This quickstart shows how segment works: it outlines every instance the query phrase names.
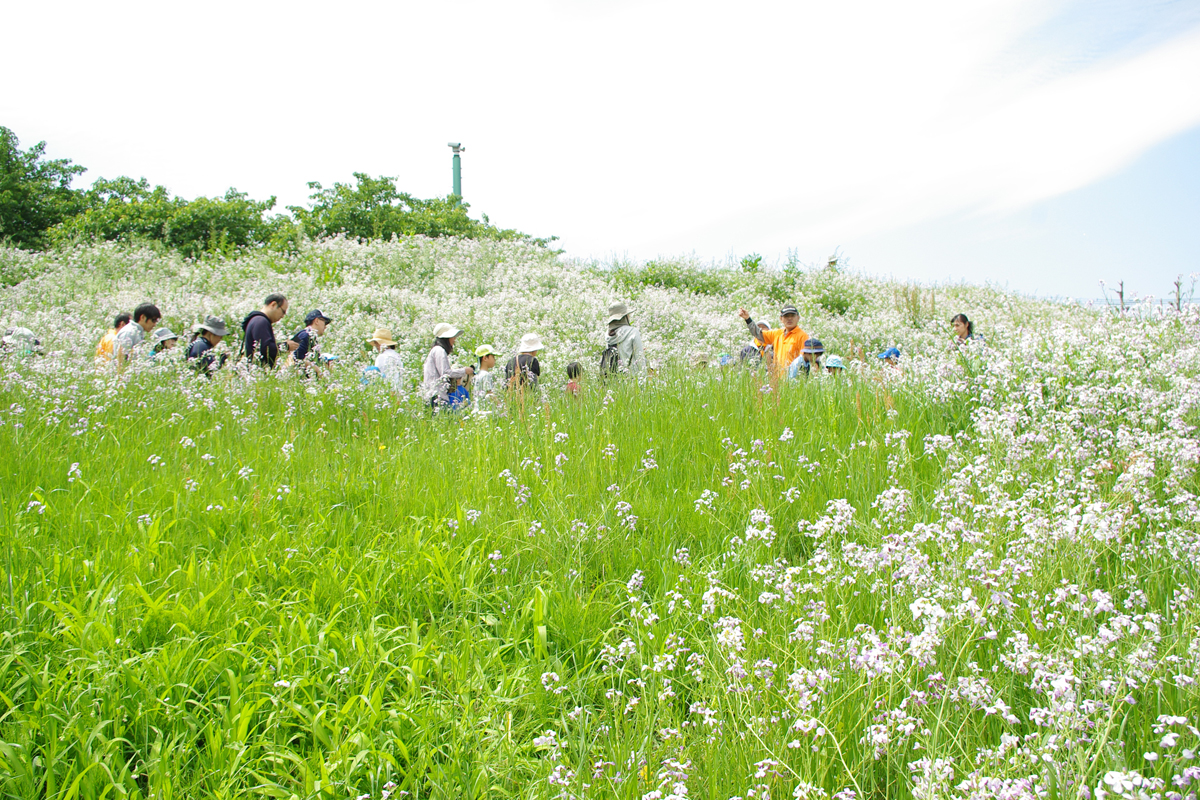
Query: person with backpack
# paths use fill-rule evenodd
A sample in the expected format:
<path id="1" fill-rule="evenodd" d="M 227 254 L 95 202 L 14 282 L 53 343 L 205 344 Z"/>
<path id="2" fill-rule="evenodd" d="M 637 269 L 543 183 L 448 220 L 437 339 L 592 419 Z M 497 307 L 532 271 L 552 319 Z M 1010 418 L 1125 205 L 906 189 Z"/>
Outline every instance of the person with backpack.
<path id="1" fill-rule="evenodd" d="M 505 368 L 505 373 L 507 385 L 510 389 L 521 387 L 536 389 L 540 375 L 540 365 L 537 356 L 543 346 L 540 336 L 535 333 L 527 333 L 520 340 L 520 351 L 518 355 L 508 361 Z"/>
<path id="2" fill-rule="evenodd" d="M 278 356 L 278 345 L 276 341 L 273 326 L 287 314 L 288 301 L 285 295 L 274 292 L 265 298 L 262 309 L 252 312 L 245 317 L 242 324 L 244 335 L 242 354 L 248 362 L 258 363 L 270 368 L 275 366 Z"/>
<path id="3" fill-rule="evenodd" d="M 109 363 L 115 356 L 114 348 L 117 334 L 131 321 L 131 315 L 123 312 L 114 317 L 114 325 L 102 338 L 95 349 L 95 357 L 98 364 Z"/>
<path id="4" fill-rule="evenodd" d="M 319 339 L 325 332 L 328 325 L 333 320 L 322 313 L 321 309 L 316 309 L 307 313 L 305 317 L 305 327 L 293 335 L 287 344 L 291 359 L 305 375 L 315 374 L 313 369 L 320 366 L 321 354 L 319 343 Z"/>
<path id="5" fill-rule="evenodd" d="M 209 316 L 196 328 L 197 334 L 188 347 L 185 353 L 185 360 L 189 362 L 198 370 L 206 374 L 225 365 L 227 354 L 221 353 L 218 361 L 217 354 L 211 352 L 230 332 L 223 319 L 213 316 Z"/>
<path id="6" fill-rule="evenodd" d="M 619 372 L 628 372 L 635 375 L 641 372 L 645 365 L 643 345 L 639 329 L 631 324 L 629 309 L 624 302 L 617 302 L 608 308 L 607 331 L 604 350 L 601 355 L 600 370 L 602 376 Z"/>

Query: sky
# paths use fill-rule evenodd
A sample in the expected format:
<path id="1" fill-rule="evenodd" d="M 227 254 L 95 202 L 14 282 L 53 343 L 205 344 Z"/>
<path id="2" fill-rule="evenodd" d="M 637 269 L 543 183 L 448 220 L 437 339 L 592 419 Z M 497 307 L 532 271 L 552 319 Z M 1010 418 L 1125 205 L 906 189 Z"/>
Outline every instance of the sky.
<path id="1" fill-rule="evenodd" d="M 1040 296 L 1097 297 L 1100 279 L 1142 295 L 1165 296 L 1177 276 L 1200 271 L 1200 2 L 1144 0 L 850 0 L 841 3 L 674 0 L 462 0 L 452 3 L 213 0 L 209 3 L 9 1 L 4 12 L 10 34 L 0 52 L 0 121 L 28 145 L 45 140 L 49 157 L 68 157 L 90 170 L 75 185 L 118 175 L 143 176 L 185 198 L 220 195 L 232 186 L 256 199 L 277 196 L 279 208 L 306 203 L 309 182 L 352 181 L 354 171 L 396 177 L 401 190 L 427 198 L 451 191 L 451 141 L 463 143 L 463 193 L 474 215 L 539 236 L 557 235 L 567 255 L 604 261 L 686 256 L 721 264 L 757 252 L 771 264 L 792 254 L 805 263 L 822 263 L 835 250 L 856 270 L 911 280 L 989 283 Z"/>

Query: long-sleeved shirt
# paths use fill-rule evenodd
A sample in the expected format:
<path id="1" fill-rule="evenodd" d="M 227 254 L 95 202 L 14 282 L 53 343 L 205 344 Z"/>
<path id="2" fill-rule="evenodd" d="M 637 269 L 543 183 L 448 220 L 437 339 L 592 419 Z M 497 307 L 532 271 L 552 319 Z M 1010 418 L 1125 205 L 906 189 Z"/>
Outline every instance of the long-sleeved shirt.
<path id="1" fill-rule="evenodd" d="M 259 362 L 269 367 L 274 367 L 278 356 L 278 346 L 275 339 L 273 326 L 269 318 L 261 311 L 253 311 L 244 319 L 242 324 L 245 335 L 243 353 L 247 360 Z"/>
<path id="2" fill-rule="evenodd" d="M 426 401 L 430 401 L 436 398 L 439 403 L 446 403 L 448 399 L 448 385 L 450 379 L 459 379 L 466 376 L 466 369 L 462 367 L 456 368 L 452 367 L 447 353 L 440 345 L 434 345 L 429 353 L 424 363 L 423 372 L 422 392 Z"/>
<path id="3" fill-rule="evenodd" d="M 635 374 L 639 373 L 644 366 L 644 351 L 639 329 L 630 325 L 624 325 L 609 331 L 606 340 L 606 346 L 616 345 L 619 367 Z"/>
<path id="4" fill-rule="evenodd" d="M 375 364 L 394 391 L 401 392 L 404 388 L 404 370 L 402 357 L 396 350 L 388 348 L 376 355 Z"/>

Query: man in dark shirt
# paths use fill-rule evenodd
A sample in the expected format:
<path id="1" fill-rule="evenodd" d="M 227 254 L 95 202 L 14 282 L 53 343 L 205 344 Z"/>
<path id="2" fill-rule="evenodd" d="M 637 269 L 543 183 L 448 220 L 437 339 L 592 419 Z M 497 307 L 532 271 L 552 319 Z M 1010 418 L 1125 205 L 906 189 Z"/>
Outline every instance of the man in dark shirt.
<path id="1" fill-rule="evenodd" d="M 265 298 L 263 309 L 249 313 L 243 321 L 244 339 L 242 353 L 247 360 L 263 364 L 268 367 L 274 367 L 278 356 L 278 346 L 274 336 L 273 324 L 280 321 L 287 314 L 288 300 L 283 294 L 272 294 Z"/>
<path id="2" fill-rule="evenodd" d="M 325 333 L 326 328 L 332 319 L 324 315 L 322 311 L 318 309 L 308 312 L 305 318 L 306 327 L 295 334 L 287 344 L 295 362 L 302 362 L 308 359 L 316 361 L 320 357 L 319 344 L 319 337 Z"/>

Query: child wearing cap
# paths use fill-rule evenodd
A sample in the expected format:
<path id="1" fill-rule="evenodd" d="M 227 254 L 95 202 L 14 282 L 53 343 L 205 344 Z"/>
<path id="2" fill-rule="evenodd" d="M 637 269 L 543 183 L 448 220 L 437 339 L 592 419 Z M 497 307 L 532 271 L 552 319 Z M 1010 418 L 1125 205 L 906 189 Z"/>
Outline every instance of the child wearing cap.
<path id="1" fill-rule="evenodd" d="M 836 355 L 831 355 L 826 360 L 825 364 L 826 372 L 830 374 L 837 374 L 845 370 L 845 366 L 841 357 Z"/>
<path id="2" fill-rule="evenodd" d="M 473 380 L 474 386 L 473 395 L 475 399 L 474 405 L 477 412 L 487 414 L 492 413 L 495 409 L 495 375 L 493 371 L 495 367 L 497 353 L 491 346 L 486 344 L 478 347 L 474 352 L 478 359 L 478 370 Z"/>
<path id="3" fill-rule="evenodd" d="M 824 352 L 823 343 L 816 339 L 807 339 L 804 343 L 800 357 L 794 360 L 789 367 L 789 378 L 794 379 L 798 377 L 809 377 L 815 368 L 819 375 L 820 369 L 820 360 Z"/>

